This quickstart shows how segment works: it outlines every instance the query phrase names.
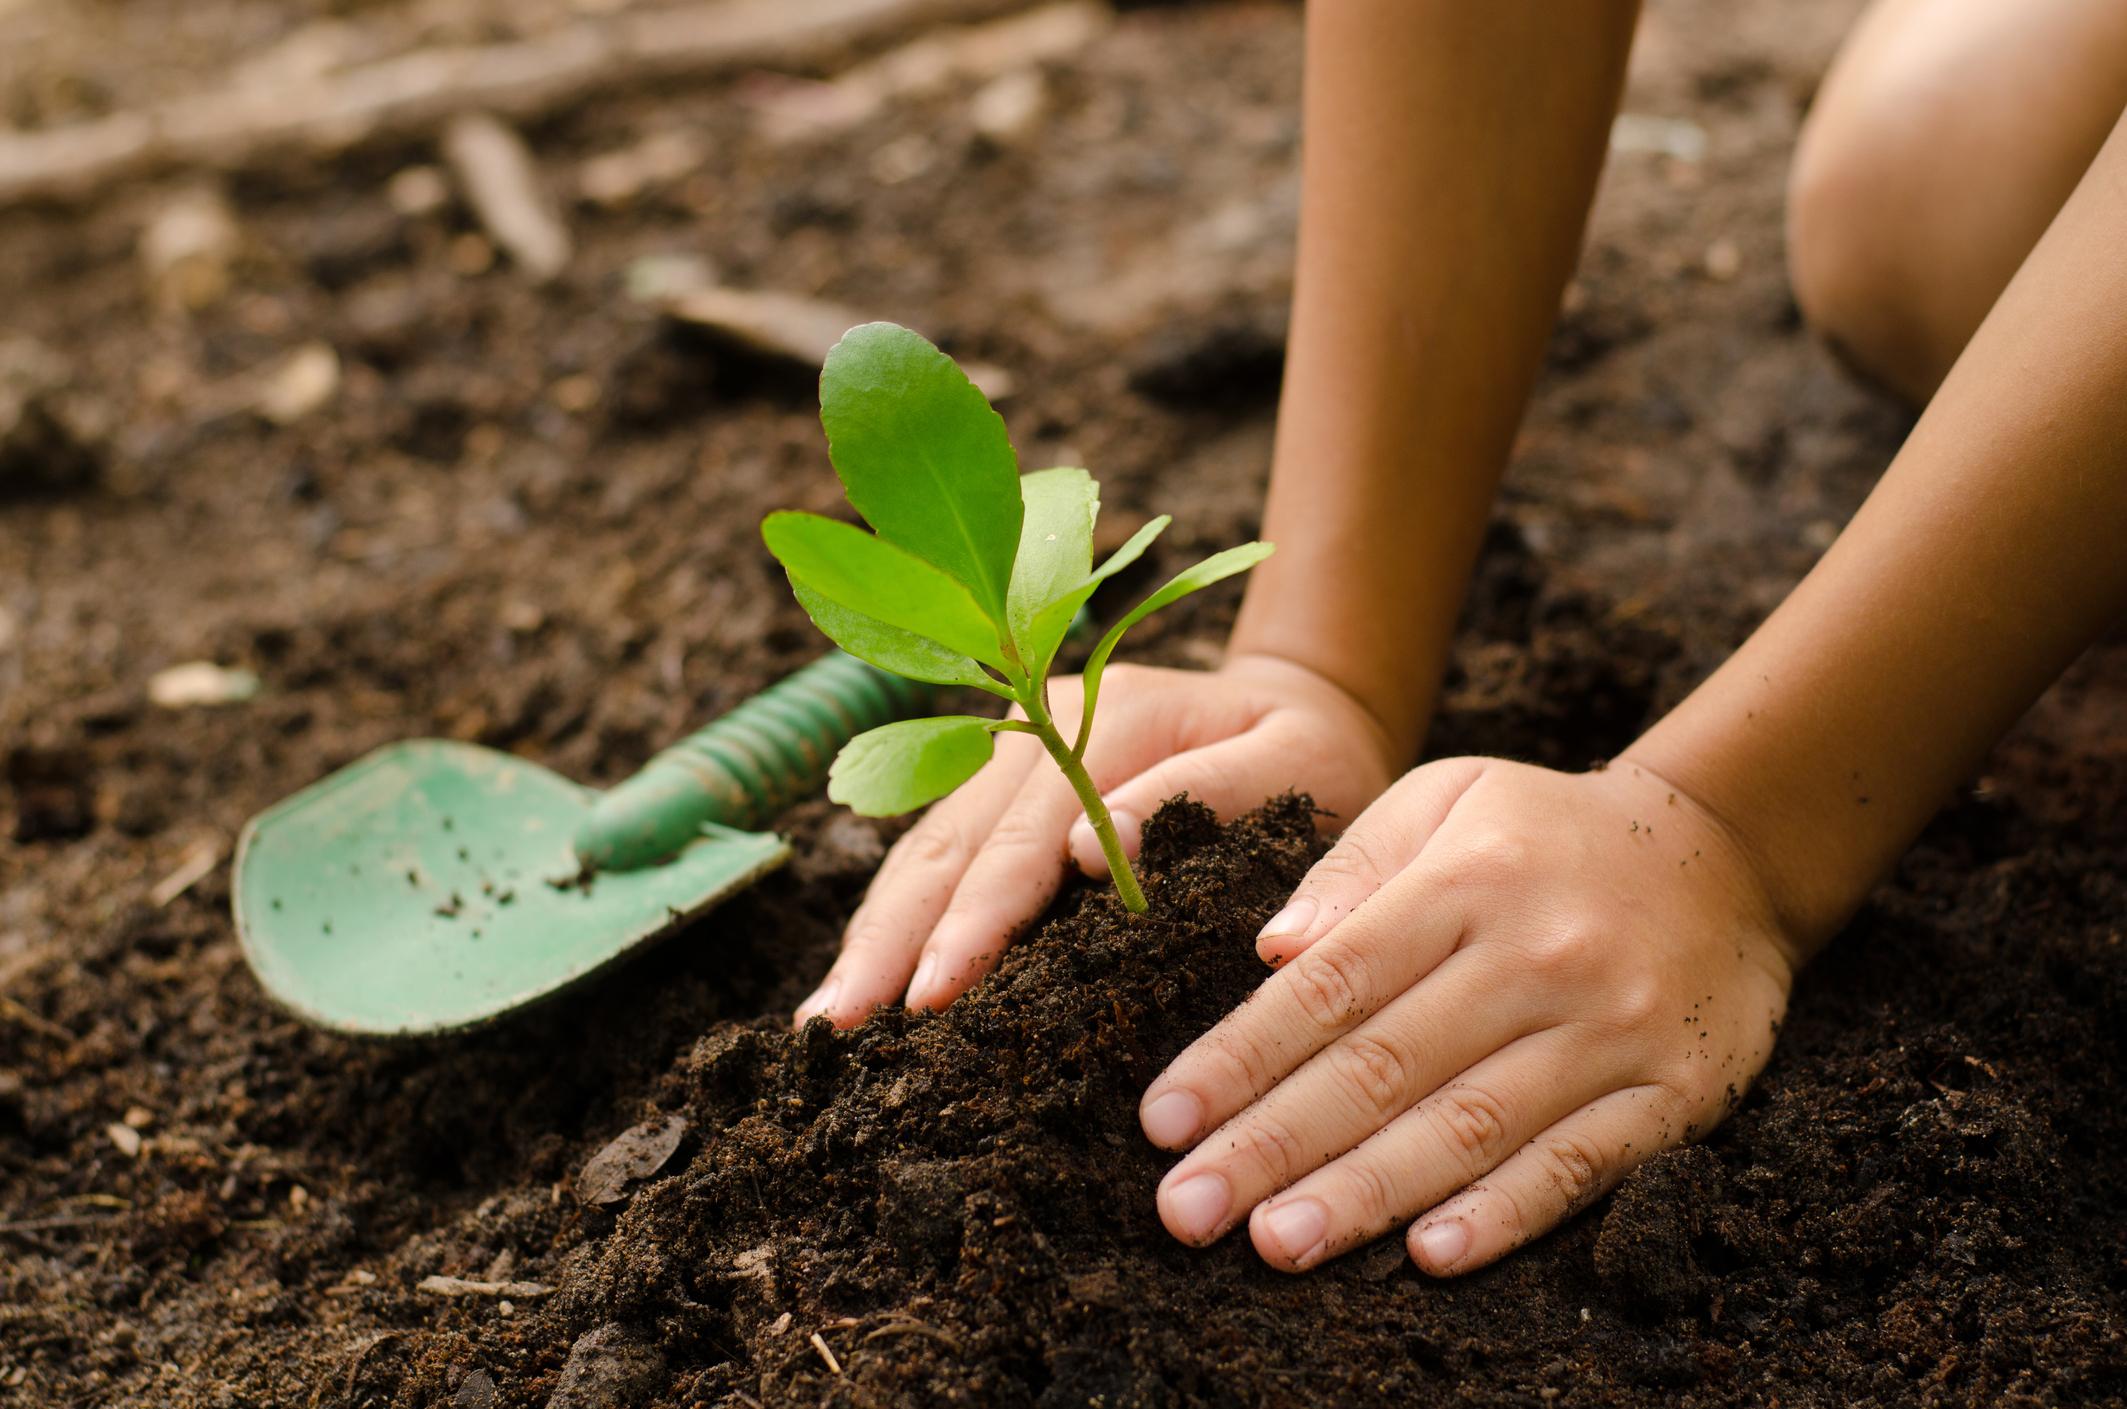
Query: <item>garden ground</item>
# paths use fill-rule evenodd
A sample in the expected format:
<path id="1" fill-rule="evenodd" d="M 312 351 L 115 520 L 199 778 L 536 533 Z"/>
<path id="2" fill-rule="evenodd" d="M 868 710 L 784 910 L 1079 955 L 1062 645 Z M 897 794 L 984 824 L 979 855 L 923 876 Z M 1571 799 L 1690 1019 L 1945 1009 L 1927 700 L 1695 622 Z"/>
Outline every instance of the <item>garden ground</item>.
<path id="1" fill-rule="evenodd" d="M 910 325 L 1013 376 L 1005 415 L 1027 463 L 1085 462 L 1104 482 L 1111 533 L 1170 509 L 1178 524 L 1117 597 L 1253 530 L 1270 431 L 1296 189 L 1299 9 L 1285 4 L 1133 5 L 1039 59 L 1032 120 L 983 72 L 895 95 L 854 123 L 808 86 L 933 32 L 931 17 L 723 72 L 589 86 L 519 122 L 574 246 L 556 280 L 535 285 L 453 192 L 432 131 L 393 129 L 325 158 L 269 152 L 232 161 L 210 203 L 235 239 L 152 277 L 139 246 L 201 183 L 183 166 L 0 210 L 0 413 L 0 554 L 0 1403 L 180 1406 L 1182 1404 L 2096 1404 L 2127 1397 L 2127 950 L 2127 645 L 2100 645 L 2019 727 L 1800 986 L 1774 1063 L 1731 1122 L 1499 1268 L 1447 1285 L 1417 1275 L 1392 1239 L 1297 1280 L 1264 1270 L 1242 1242 L 1189 1251 L 1160 1232 L 1149 1197 L 1163 1161 L 1134 1130 L 1142 1082 L 1259 978 L 1247 941 L 1310 855 L 1305 809 L 1286 799 L 1227 829 L 1173 808 L 1149 841 L 1153 920 L 1125 933 L 1097 890 L 1075 890 L 989 984 L 945 1015 L 791 1035 L 783 1017 L 820 974 L 891 830 L 813 802 L 789 816 L 795 863 L 608 980 L 519 1021 L 456 1041 L 376 1047 L 308 1031 L 267 1004 L 239 959 L 228 913 L 226 853 L 247 815 L 376 745 L 423 733 L 478 740 L 602 783 L 821 649 L 755 535 L 765 509 L 835 504 L 807 374 L 666 317 L 647 286 L 687 279 L 822 298 Z M 1493 752 L 1574 768 L 1610 756 L 1735 645 L 1830 541 L 1895 448 L 1907 422 L 1843 374 L 1801 328 L 1781 270 L 1780 185 L 1799 114 L 1854 4 L 1654 0 L 1584 258 L 1487 540 L 1432 752 Z M 18 127 L 57 127 L 223 85 L 232 49 L 351 65 L 415 44 L 495 41 L 611 14 L 614 4 L 147 2 L 116 8 L 0 3 L 0 96 Z M 1154 619 L 1135 658 L 1196 665 L 1215 659 L 1231 588 Z M 670 1158 L 607 1204 L 584 1202 L 584 1164 L 624 1132 L 667 1136 Z M 255 673 L 257 694 L 218 706 L 153 703 L 157 673 L 198 660 Z M 436 1276 L 521 1286 L 456 1296 L 422 1288 Z"/>

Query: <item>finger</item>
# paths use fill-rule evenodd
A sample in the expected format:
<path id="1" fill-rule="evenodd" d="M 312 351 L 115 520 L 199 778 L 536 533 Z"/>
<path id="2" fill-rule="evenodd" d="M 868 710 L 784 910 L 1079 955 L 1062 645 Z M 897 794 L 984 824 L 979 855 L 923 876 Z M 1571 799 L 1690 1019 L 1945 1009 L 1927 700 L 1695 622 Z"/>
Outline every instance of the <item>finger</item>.
<path id="1" fill-rule="evenodd" d="M 1054 769 L 1039 765 L 1027 775 L 1014 798 L 992 826 L 959 881 L 925 943 L 908 988 L 907 1005 L 912 1009 L 943 1008 L 994 967 L 1012 936 L 1038 918 L 1060 888 L 1065 868 L 1064 836 L 1080 805 L 1069 783 Z"/>
<path id="2" fill-rule="evenodd" d="M 1289 963 L 1416 858 L 1487 765 L 1484 759 L 1455 758 L 1413 769 L 1359 815 L 1332 848 L 1310 871 L 1284 907 L 1265 924 L 1257 939 L 1257 954 L 1273 966 Z"/>
<path id="3" fill-rule="evenodd" d="M 1609 1094 L 1547 1128 L 1481 1180 L 1414 1222 L 1406 1239 L 1413 1262 L 1434 1276 L 1454 1276 L 1481 1268 L 1566 1221 L 1611 1190 L 1633 1168 L 1672 1142 L 1662 1133 L 1662 1113 L 1674 1109 L 1673 1097 L 1663 1087 L 1641 1086 Z"/>
<path id="4" fill-rule="evenodd" d="M 1279 729 L 1266 723 L 1223 740 L 1183 752 L 1156 763 L 1103 796 L 1124 854 L 1135 860 L 1139 850 L 1143 821 L 1168 799 L 1184 793 L 1211 808 L 1224 821 L 1297 783 L 1298 776 L 1279 776 L 1284 760 L 1299 756 L 1292 740 L 1278 738 Z M 1068 842 L 1072 858 L 1087 876 L 1098 879 L 1108 876 L 1108 862 L 1090 823 L 1081 816 L 1071 827 Z"/>
<path id="5" fill-rule="evenodd" d="M 839 1028 L 853 1025 L 903 994 L 925 941 L 949 903 L 959 878 L 1040 757 L 1039 744 L 1023 735 L 1001 735 L 995 756 L 964 787 L 937 803 L 889 850 L 864 899 L 846 926 L 841 953 L 820 986 L 797 1009 L 793 1019 L 799 1027 L 815 1016 L 827 1016 Z"/>
<path id="6" fill-rule="evenodd" d="M 1168 1229 L 1185 1242 L 1200 1243 L 1215 1239 L 1257 1203 L 1358 1146 L 1456 1076 L 1527 1033 L 1531 1021 L 1511 986 L 1500 983 L 1496 968 L 1466 951 L 1450 957 L 1428 979 L 1405 992 L 1370 1021 L 1327 1046 L 1257 1102 L 1207 1136 L 1162 1179 L 1158 1204 Z"/>
<path id="7" fill-rule="evenodd" d="M 1259 1254 L 1275 1268 L 1302 1271 L 1401 1224 L 1490 1172 L 1551 1124 L 1616 1088 L 1616 1078 L 1578 1029 L 1554 1028 L 1520 1040 L 1484 1059 L 1356 1148 L 1253 1210 L 1249 1232 Z"/>
<path id="8" fill-rule="evenodd" d="M 1464 932 L 1463 911 L 1430 875 L 1414 870 L 1377 893 L 1348 925 L 1315 944 L 1260 985 L 1252 995 L 1185 1051 L 1149 1086 L 1141 1103 L 1141 1124 L 1149 1140 L 1167 1149 L 1185 1148 L 1265 1094 L 1316 1053 L 1381 1010 L 1454 952 Z"/>

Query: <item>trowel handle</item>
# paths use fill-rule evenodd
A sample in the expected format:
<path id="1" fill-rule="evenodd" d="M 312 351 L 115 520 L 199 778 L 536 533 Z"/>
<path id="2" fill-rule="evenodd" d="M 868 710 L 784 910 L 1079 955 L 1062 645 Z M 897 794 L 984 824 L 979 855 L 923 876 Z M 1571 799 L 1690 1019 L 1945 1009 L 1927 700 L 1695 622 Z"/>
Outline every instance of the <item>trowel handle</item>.
<path id="1" fill-rule="evenodd" d="M 603 794 L 576 835 L 575 851 L 586 866 L 625 871 L 662 860 L 699 835 L 704 823 L 756 830 L 792 803 L 822 789 L 835 754 L 855 734 L 926 710 L 936 694 L 935 688 L 883 672 L 837 650 L 791 674 L 652 758 L 641 771 Z"/>

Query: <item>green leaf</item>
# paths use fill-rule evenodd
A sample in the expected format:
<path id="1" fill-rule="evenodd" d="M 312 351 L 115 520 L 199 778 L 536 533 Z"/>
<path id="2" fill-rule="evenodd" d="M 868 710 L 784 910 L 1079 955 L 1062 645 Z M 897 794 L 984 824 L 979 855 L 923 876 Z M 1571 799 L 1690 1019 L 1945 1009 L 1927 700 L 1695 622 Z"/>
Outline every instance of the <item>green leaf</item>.
<path id="1" fill-rule="evenodd" d="M 922 337 L 892 323 L 868 323 L 849 330 L 826 357 L 820 381 L 821 419 L 829 440 L 830 457 L 852 504 L 882 537 L 963 583 L 983 611 L 1002 629 L 1007 623 L 1007 595 L 1023 516 L 1016 459 L 1001 419 L 951 359 Z"/>
<path id="2" fill-rule="evenodd" d="M 1135 562 L 1171 521 L 1171 517 L 1162 515 L 1146 524 L 1082 582 L 1041 609 L 1024 635 L 1018 638 L 1023 663 L 1035 676 L 1044 676 L 1073 619 L 1103 581 Z"/>
<path id="3" fill-rule="evenodd" d="M 1007 669 L 995 630 L 964 586 L 924 561 L 852 525 L 806 513 L 781 511 L 768 515 L 762 525 L 763 540 L 797 586 L 802 585 L 828 601 L 916 635 L 1000 669 Z"/>
<path id="4" fill-rule="evenodd" d="M 1081 728 L 1073 751 L 1082 753 L 1089 735 L 1104 665 L 1129 628 L 1178 599 L 1249 569 L 1272 554 L 1275 545 L 1255 541 L 1218 552 L 1176 575 L 1110 628 L 1091 653 L 1083 671 L 1083 707 Z"/>
<path id="5" fill-rule="evenodd" d="M 1031 631 L 1039 611 L 1086 581 L 1091 567 L 1092 536 L 1099 503 L 1098 486 L 1083 468 L 1055 468 L 1028 474 L 1019 479 L 1025 512 L 1008 595 L 1009 625 L 1023 662 L 1030 665 L 1042 656 L 1031 642 Z"/>
<path id="6" fill-rule="evenodd" d="M 929 639 L 830 601 L 812 588 L 794 580 L 795 595 L 816 626 L 842 650 L 878 668 L 914 680 L 935 684 L 972 686 L 1010 697 L 1008 692 L 971 657 L 949 649 Z"/>
<path id="7" fill-rule="evenodd" d="M 908 812 L 946 795 L 973 776 L 993 754 L 996 721 L 973 716 L 946 716 L 893 723 L 858 735 L 843 747 L 830 768 L 828 797 L 864 816 L 890 816 Z"/>

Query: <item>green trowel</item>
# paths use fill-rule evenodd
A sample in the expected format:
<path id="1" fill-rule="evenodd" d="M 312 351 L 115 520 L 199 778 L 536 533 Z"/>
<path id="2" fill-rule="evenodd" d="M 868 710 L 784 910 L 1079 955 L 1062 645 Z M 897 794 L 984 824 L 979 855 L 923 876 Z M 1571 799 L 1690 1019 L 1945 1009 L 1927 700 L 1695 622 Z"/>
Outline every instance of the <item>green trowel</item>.
<path id="1" fill-rule="evenodd" d="M 461 742 L 421 739 L 383 747 L 257 816 L 244 830 L 236 856 L 232 903 L 243 952 L 269 995 L 305 1020 L 349 1033 L 401 1036 L 433 1034 L 483 1023 L 577 983 L 757 879 L 787 858 L 788 843 L 759 829 L 789 804 L 818 790 L 839 747 L 858 732 L 922 711 L 931 691 L 836 652 L 796 672 L 652 759 L 640 772 L 602 794 L 516 756 Z"/>

